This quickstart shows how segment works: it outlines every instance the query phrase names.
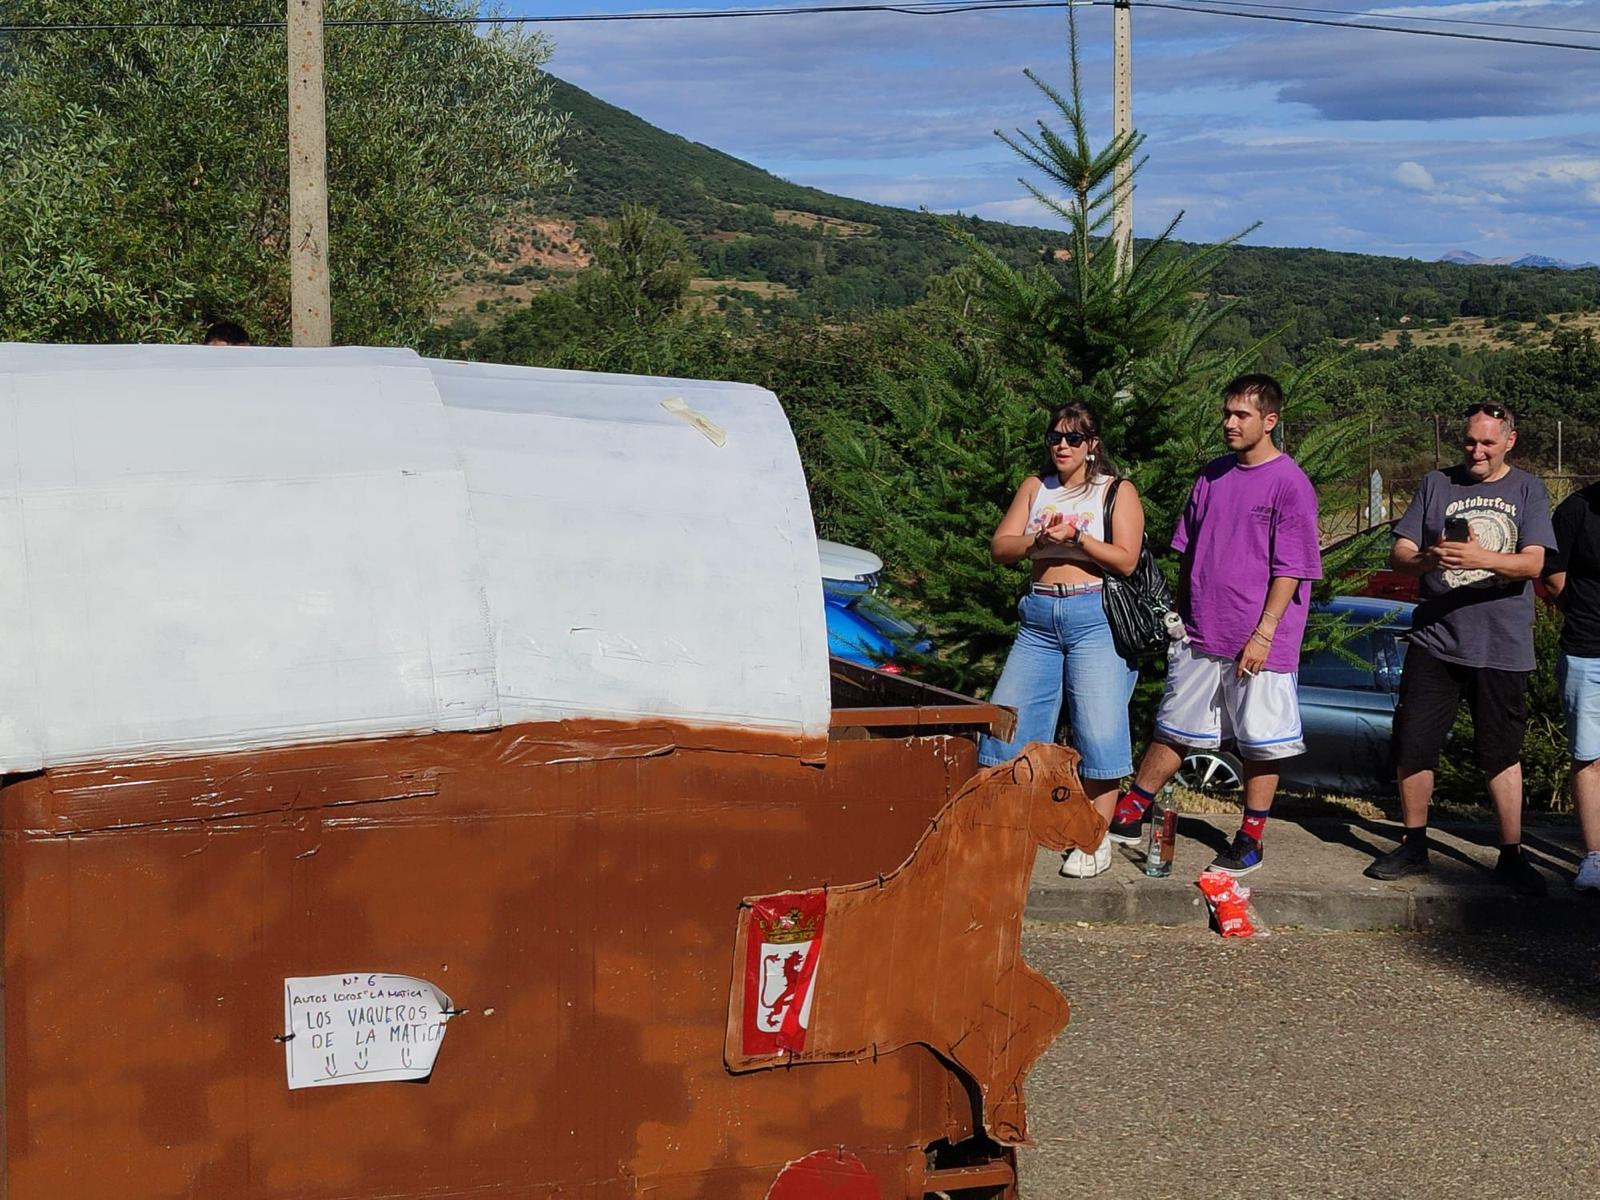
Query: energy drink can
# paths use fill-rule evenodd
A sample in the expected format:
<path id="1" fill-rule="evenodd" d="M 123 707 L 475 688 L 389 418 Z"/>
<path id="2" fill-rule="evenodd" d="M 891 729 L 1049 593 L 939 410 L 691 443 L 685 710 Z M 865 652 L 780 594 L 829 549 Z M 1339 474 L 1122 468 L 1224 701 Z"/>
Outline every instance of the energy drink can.
<path id="1" fill-rule="evenodd" d="M 1178 810 L 1172 801 L 1169 789 L 1164 789 L 1153 804 L 1144 868 L 1144 873 L 1150 877 L 1168 877 L 1171 873 L 1175 847 Z"/>

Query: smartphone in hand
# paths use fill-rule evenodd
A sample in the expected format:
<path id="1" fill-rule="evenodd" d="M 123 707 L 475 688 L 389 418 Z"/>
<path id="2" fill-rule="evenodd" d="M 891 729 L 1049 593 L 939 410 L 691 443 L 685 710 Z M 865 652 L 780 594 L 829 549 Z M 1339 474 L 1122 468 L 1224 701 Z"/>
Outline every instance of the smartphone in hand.
<path id="1" fill-rule="evenodd" d="M 1445 523 L 1443 540 L 1453 542 L 1467 542 L 1470 537 L 1470 527 L 1466 518 L 1458 516 L 1448 518 Z"/>

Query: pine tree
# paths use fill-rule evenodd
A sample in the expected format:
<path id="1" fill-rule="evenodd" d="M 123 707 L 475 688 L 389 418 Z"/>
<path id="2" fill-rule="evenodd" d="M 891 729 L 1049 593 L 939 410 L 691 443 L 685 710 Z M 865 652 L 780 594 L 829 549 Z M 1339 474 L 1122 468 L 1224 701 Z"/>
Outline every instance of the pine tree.
<path id="1" fill-rule="evenodd" d="M 1039 120 L 1034 130 L 997 135 L 1042 179 L 1023 186 L 1066 225 L 1066 252 L 1022 269 L 1002 261 L 952 220 L 947 227 L 967 248 L 969 261 L 942 281 L 919 310 L 925 351 L 912 369 L 877 376 L 868 412 L 824 421 L 828 469 L 823 485 L 836 505 L 834 534 L 869 545 L 885 559 L 892 592 L 925 621 L 940 651 L 921 667 L 931 679 L 976 691 L 992 684 L 1012 637 L 1019 569 L 990 562 L 988 538 L 1022 478 L 1046 467 L 1041 440 L 1049 410 L 1072 400 L 1087 400 L 1100 415 L 1105 442 L 1141 490 L 1152 547 L 1162 552 L 1199 468 L 1221 452 L 1220 397 L 1227 380 L 1258 365 L 1264 342 L 1229 351 L 1208 349 L 1207 335 L 1234 307 L 1206 303 L 1209 277 L 1237 236 L 1196 251 L 1183 251 L 1172 242 L 1181 212 L 1156 237 L 1138 245 L 1129 271 L 1119 274 L 1108 228 L 1123 165 L 1132 188 L 1145 138 L 1135 131 L 1096 148 L 1084 113 L 1074 17 L 1068 9 L 1069 86 L 1063 94 L 1031 74 L 1063 130 Z M 1322 492 L 1324 506 L 1356 503 L 1351 481 L 1367 454 L 1370 431 L 1365 416 L 1335 419 L 1320 389 L 1326 361 L 1287 375 L 1284 426 L 1296 432 L 1293 453 Z M 1329 575 L 1371 558 L 1373 538 L 1363 536 L 1328 556 Z"/>

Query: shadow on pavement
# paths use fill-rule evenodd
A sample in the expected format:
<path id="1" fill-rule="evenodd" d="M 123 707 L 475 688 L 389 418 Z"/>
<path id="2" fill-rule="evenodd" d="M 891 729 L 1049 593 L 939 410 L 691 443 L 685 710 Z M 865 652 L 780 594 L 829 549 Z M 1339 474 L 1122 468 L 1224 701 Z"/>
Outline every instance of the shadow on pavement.
<path id="1" fill-rule="evenodd" d="M 1439 930 L 1414 935 L 1416 954 L 1466 977 L 1499 987 L 1511 994 L 1552 1004 L 1586 1017 L 1600 1018 L 1600 900 L 1582 900 L 1588 920 L 1577 927 L 1559 930 L 1535 924 L 1522 931 L 1501 924 L 1497 930 L 1479 932 Z M 1525 903 L 1508 897 L 1507 903 Z"/>
<path id="2" fill-rule="evenodd" d="M 1375 858 L 1398 846 L 1402 832 L 1401 824 L 1351 816 L 1341 820 L 1307 820 L 1301 823 L 1305 829 L 1326 843 L 1346 846 Z M 1550 877 L 1551 887 L 1570 886 L 1582 853 L 1533 833 L 1524 832 L 1522 845 L 1530 860 Z M 1430 853 L 1434 858 L 1455 862 L 1479 875 L 1486 884 L 1492 877 L 1492 865 L 1472 856 L 1437 836 L 1430 836 Z M 1493 851 L 1498 848 L 1497 833 L 1490 827 L 1449 827 L 1449 835 Z"/>
<path id="3" fill-rule="evenodd" d="M 1493 826 L 1455 826 L 1447 828 L 1447 838 L 1484 849 L 1478 857 L 1436 836 L 1429 841 L 1436 868 L 1430 882 L 1470 886 L 1472 896 L 1454 899 L 1447 923 L 1410 934 L 1414 954 L 1461 975 L 1515 994 L 1553 1004 L 1585 1016 L 1600 1017 L 1600 896 L 1575 894 L 1570 887 L 1583 852 L 1534 831 L 1523 835 L 1524 852 L 1546 876 L 1551 891 L 1548 897 L 1520 897 L 1493 885 L 1491 868 L 1499 834 Z M 1326 843 L 1348 846 L 1375 856 L 1399 843 L 1401 825 L 1352 816 L 1342 821 L 1305 821 L 1304 827 Z M 1419 909 L 1427 904 L 1426 893 L 1417 893 Z"/>
<path id="4" fill-rule="evenodd" d="M 1215 853 L 1220 853 L 1229 849 L 1232 836 L 1202 820 L 1180 814 L 1178 824 L 1178 835 L 1200 842 Z"/>

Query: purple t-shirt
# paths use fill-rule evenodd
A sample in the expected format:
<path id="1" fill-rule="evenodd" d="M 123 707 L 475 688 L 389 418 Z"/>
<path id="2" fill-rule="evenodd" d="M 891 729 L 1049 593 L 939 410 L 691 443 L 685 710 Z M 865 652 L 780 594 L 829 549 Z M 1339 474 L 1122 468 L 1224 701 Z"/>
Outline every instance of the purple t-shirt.
<path id="1" fill-rule="evenodd" d="M 1288 455 L 1281 455 L 1254 467 L 1241 464 L 1233 454 L 1212 460 L 1198 477 L 1170 545 L 1183 554 L 1184 594 L 1180 608 L 1192 644 L 1207 655 L 1236 658 L 1260 621 L 1271 578 L 1292 577 L 1307 581 L 1321 579 L 1317 495 L 1308 477 Z M 1278 625 L 1263 669 L 1285 673 L 1296 672 L 1309 608 L 1310 584 L 1302 581 Z"/>

